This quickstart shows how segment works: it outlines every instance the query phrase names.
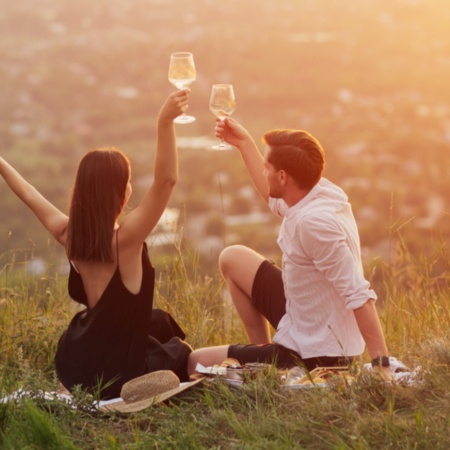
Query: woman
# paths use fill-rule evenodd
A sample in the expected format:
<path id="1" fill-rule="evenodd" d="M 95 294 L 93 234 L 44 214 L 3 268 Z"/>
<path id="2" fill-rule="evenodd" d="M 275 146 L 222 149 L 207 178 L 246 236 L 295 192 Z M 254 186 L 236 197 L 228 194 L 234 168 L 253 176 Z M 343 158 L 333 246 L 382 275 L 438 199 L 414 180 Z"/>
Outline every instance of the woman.
<path id="1" fill-rule="evenodd" d="M 157 147 L 155 160 L 154 179 L 138 206 L 118 222 L 119 218 L 131 194 L 131 176 L 128 159 L 117 148 L 88 151 L 79 164 L 68 217 L 47 200 L 1 157 L 0 173 L 13 192 L 30 208 L 48 231 L 65 249 L 70 262 L 69 293 L 74 300 L 85 305 L 86 309 L 76 314 L 59 341 L 55 361 L 58 376 L 64 387 L 70 390 L 77 385 L 99 393 L 101 398 L 118 397 L 123 384 L 132 378 L 160 369 L 173 370 L 182 381 L 188 380 L 186 368 L 188 356 L 192 350 L 183 340 L 185 335 L 170 315 L 159 310 L 152 310 L 154 281 L 154 271 L 148 256 L 145 240 L 157 223 L 166 207 L 178 176 L 176 139 L 173 120 L 187 108 L 189 89 L 170 94 L 159 112 L 157 124 Z"/>

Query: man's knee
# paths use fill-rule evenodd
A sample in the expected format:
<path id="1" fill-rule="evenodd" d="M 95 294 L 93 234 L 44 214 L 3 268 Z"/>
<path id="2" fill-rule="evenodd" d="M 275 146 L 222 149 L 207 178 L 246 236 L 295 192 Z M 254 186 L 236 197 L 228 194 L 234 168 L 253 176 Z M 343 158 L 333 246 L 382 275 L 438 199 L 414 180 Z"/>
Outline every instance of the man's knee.
<path id="1" fill-rule="evenodd" d="M 228 283 L 235 283 L 246 292 L 250 294 L 254 279 L 261 264 L 264 260 L 264 257 L 253 250 L 247 247 L 240 245 L 234 245 L 224 249 L 221 253 L 219 259 L 219 264 L 222 275 Z"/>
<path id="2" fill-rule="evenodd" d="M 223 275 L 229 274 L 239 263 L 241 261 L 245 254 L 252 250 L 244 246 L 240 245 L 233 245 L 228 247 L 227 247 L 220 253 L 219 258 L 219 267 Z"/>

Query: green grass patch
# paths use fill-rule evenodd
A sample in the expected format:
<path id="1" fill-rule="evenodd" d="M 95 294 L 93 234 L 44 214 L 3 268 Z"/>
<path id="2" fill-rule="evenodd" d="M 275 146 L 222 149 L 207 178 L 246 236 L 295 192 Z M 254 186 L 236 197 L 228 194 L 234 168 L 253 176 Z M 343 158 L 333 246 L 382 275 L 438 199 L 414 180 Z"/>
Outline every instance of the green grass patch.
<path id="1" fill-rule="evenodd" d="M 431 258 L 415 258 L 400 244 L 391 261 L 378 263 L 372 282 L 380 297 L 379 310 L 391 353 L 411 367 L 422 367 L 420 381 L 413 385 L 387 384 L 367 374 L 360 376 L 354 384 L 331 383 L 330 387 L 295 391 L 283 389 L 273 374 L 258 378 L 237 389 L 220 380 L 204 382 L 163 404 L 159 404 L 135 414 L 103 414 L 88 408 L 92 399 L 80 390 L 75 399 L 77 410 L 60 401 L 43 400 L 39 395 L 0 405 L 0 448 L 57 449 L 297 449 L 448 449 L 450 440 L 450 350 L 449 275 L 445 249 L 441 245 Z M 53 362 L 57 341 L 76 309 L 67 294 L 66 277 L 50 272 L 40 276 L 32 276 L 11 259 L 1 263 L 0 279 L 0 395 L 4 396 L 20 388 L 37 393 L 58 388 Z M 171 312 L 185 329 L 193 347 L 245 341 L 244 331 L 226 295 L 221 278 L 203 274 L 197 255 L 180 244 L 158 260 L 155 305 Z"/>

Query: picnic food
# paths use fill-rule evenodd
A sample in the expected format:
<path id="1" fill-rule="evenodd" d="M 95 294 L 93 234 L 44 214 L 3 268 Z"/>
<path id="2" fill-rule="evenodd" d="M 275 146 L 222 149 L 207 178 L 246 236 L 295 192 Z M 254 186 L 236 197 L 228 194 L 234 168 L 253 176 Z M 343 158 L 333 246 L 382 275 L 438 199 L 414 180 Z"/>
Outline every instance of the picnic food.
<path id="1" fill-rule="evenodd" d="M 226 367 L 235 366 L 239 366 L 239 361 L 233 358 L 227 358 L 221 363 L 220 367 Z"/>
<path id="2" fill-rule="evenodd" d="M 281 386 L 286 387 L 299 387 L 303 385 L 316 386 L 316 385 L 323 386 L 332 381 L 340 381 L 351 382 L 355 379 L 346 366 L 338 367 L 318 367 L 309 372 L 306 369 L 296 366 L 289 369 L 278 369 L 274 368 L 276 377 Z M 253 380 L 262 375 L 268 375 L 273 365 L 257 362 L 240 365 L 239 362 L 231 358 L 228 358 L 221 363 L 220 369 L 224 371 L 221 375 L 225 375 L 225 379 L 231 384 L 235 384 L 240 385 L 246 381 Z"/>
<path id="3" fill-rule="evenodd" d="M 283 378 L 283 385 L 286 386 L 311 385 L 311 384 L 316 385 L 318 384 L 323 385 L 329 382 L 332 378 L 339 377 L 348 381 L 353 381 L 353 375 L 348 371 L 348 367 L 319 367 L 314 369 L 310 372 L 305 374 L 301 369 L 295 367 L 286 373 Z"/>
<path id="4" fill-rule="evenodd" d="M 314 377 L 316 378 L 310 379 L 309 378 L 297 380 L 294 384 L 319 384 L 317 383 L 321 384 L 324 383 L 324 379 L 318 377 Z"/>
<path id="5" fill-rule="evenodd" d="M 247 363 L 243 365 L 235 364 L 230 365 L 226 369 L 226 378 L 229 380 L 243 381 L 247 379 L 252 379 L 256 378 L 257 374 L 263 372 L 267 373 L 271 366 L 270 364 L 260 363 L 254 362 L 256 363 Z"/>

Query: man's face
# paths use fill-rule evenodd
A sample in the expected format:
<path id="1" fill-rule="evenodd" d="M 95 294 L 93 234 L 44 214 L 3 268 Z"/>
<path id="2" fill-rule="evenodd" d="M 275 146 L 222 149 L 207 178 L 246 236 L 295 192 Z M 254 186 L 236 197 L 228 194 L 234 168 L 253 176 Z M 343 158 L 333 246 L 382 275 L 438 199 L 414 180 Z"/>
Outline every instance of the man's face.
<path id="1" fill-rule="evenodd" d="M 269 146 L 266 146 L 264 153 L 264 174 L 266 178 L 268 186 L 269 192 L 269 196 L 273 198 L 282 198 L 283 192 L 283 187 L 280 182 L 279 171 L 270 163 L 268 162 L 268 158 L 271 150 Z"/>

